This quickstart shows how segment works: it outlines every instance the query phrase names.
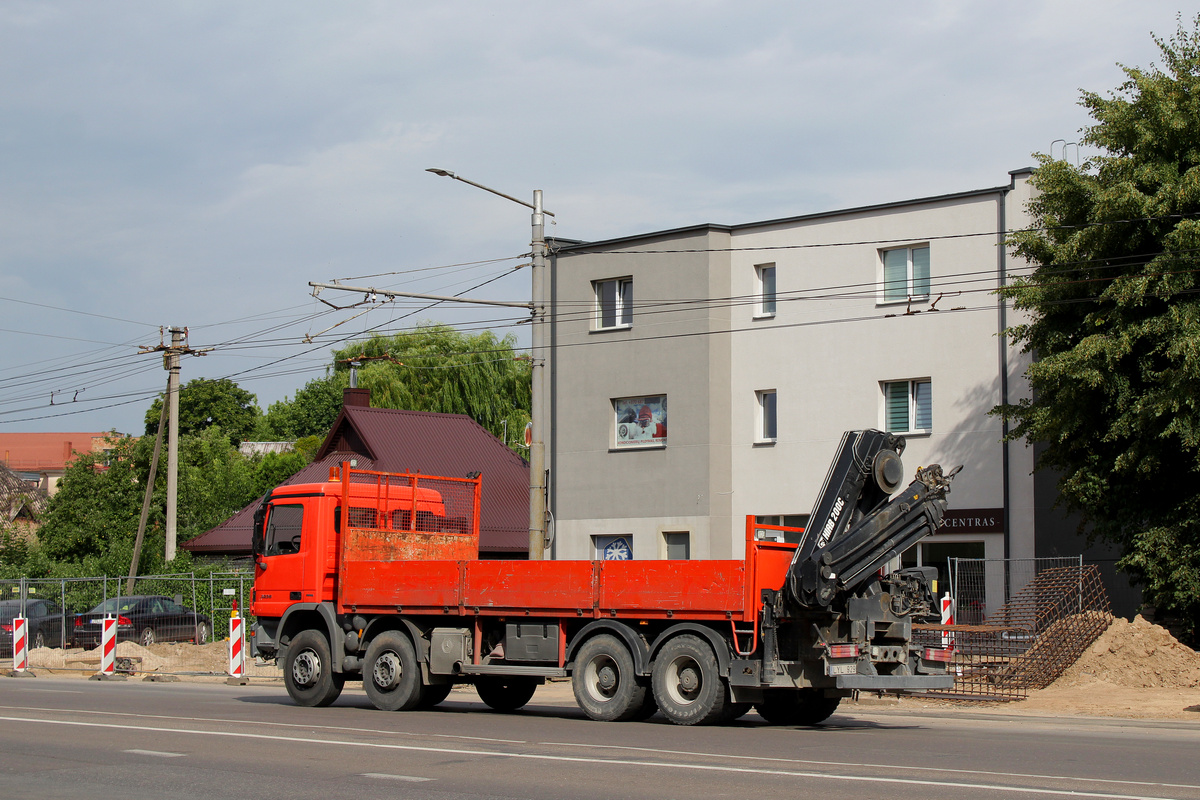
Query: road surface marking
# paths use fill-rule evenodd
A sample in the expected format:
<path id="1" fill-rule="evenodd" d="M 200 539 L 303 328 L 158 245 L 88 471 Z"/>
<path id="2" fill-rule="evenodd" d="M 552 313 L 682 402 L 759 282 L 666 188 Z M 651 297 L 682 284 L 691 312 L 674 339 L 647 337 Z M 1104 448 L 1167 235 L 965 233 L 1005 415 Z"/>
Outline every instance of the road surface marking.
<path id="1" fill-rule="evenodd" d="M 362 777 L 387 780 L 392 780 L 410 782 L 423 782 L 436 780 L 432 778 L 381 773 L 362 773 Z"/>
<path id="2" fill-rule="evenodd" d="M 280 742 L 291 746 L 305 744 L 454 755 L 584 764 L 610 767 L 614 765 L 684 771 L 759 775 L 769 777 L 808 778 L 812 780 L 857 783 L 891 784 L 1000 793 L 1027 794 L 1108 800 L 1173 800 L 1160 796 L 1127 795 L 1092 791 L 954 781 L 924 780 L 884 776 L 844 775 L 795 770 L 751 768 L 708 764 L 678 763 L 650 760 L 588 758 L 530 753 L 445 748 L 332 739 L 304 738 L 233 731 L 213 731 L 178 728 L 161 728 L 103 723 L 6 717 L 0 717 L 0 721 L 31 724 L 110 729 L 143 733 L 157 733 Z"/>
<path id="3" fill-rule="evenodd" d="M 184 753 L 178 753 L 137 749 L 130 749 L 122 751 L 131 754 L 168 758 L 181 757 L 185 755 Z"/>
<path id="4" fill-rule="evenodd" d="M 1140 781 L 1031 773 L 1021 773 L 919 766 L 887 764 L 877 762 L 865 763 L 743 755 L 615 745 L 561 742 L 537 742 L 539 746 L 553 747 L 606 749 L 674 755 L 724 758 L 732 760 L 760 761 L 787 764 L 809 764 L 821 766 L 903 770 L 953 774 L 984 775 L 1007 778 L 1019 778 L 1070 781 L 1084 781 L 1092 783 L 1170 788 L 1200 789 L 1200 785 L 1167 783 L 1154 781 Z"/>
<path id="5" fill-rule="evenodd" d="M 0 705 L 0 710 L 12 711 L 57 712 L 85 715 L 167 720 L 185 722 L 208 722 L 226 724 L 241 724 L 245 721 L 221 718 L 186 717 L 174 715 L 154 715 L 129 712 L 85 710 L 74 710 L 44 707 L 10 706 Z M 528 740 L 516 740 L 491 737 L 477 737 L 473 736 L 362 728 L 356 728 L 361 733 L 371 733 L 383 735 L 411 736 L 415 737 L 457 739 L 505 744 L 529 744 Z M 342 732 L 346 726 L 317 725 L 262 721 L 254 721 L 255 725 L 267 727 L 301 728 L 307 730 L 328 730 Z"/>

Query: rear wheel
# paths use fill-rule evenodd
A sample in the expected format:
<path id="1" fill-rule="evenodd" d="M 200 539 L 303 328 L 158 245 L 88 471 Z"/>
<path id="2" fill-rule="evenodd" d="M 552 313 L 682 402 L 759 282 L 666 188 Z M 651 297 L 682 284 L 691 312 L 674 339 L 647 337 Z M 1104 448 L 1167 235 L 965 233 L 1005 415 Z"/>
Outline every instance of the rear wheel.
<path id="1" fill-rule="evenodd" d="M 329 645 L 325 637 L 316 631 L 306 630 L 295 636 L 289 645 L 283 668 L 285 685 L 289 694 L 297 704 L 310 707 L 318 707 L 330 705 L 340 694 L 344 685 L 344 675 L 333 673 Z"/>
<path id="2" fill-rule="evenodd" d="M 682 725 L 710 724 L 721 720 L 729 700 L 729 690 L 719 673 L 719 667 L 715 654 L 707 642 L 694 635 L 686 634 L 671 639 L 661 649 L 655 659 L 652 678 L 654 694 L 658 707 L 672 722 Z"/>
<path id="3" fill-rule="evenodd" d="M 625 721 L 635 719 L 645 710 L 648 687 L 636 677 L 633 659 L 625 645 L 613 635 L 603 634 L 588 640 L 580 649 L 576 657 L 572 685 L 577 704 L 592 719 L 602 721 Z"/>
<path id="4" fill-rule="evenodd" d="M 761 717 L 771 724 L 782 725 L 815 725 L 826 720 L 838 708 L 841 697 L 827 697 L 819 690 L 809 688 L 796 690 L 778 689 L 769 689 L 764 691 L 763 700 L 755 704 L 755 709 Z"/>
<path id="5" fill-rule="evenodd" d="M 534 694 L 538 685 L 538 679 L 525 676 L 514 676 L 505 678 L 493 677 L 478 678 L 476 689 L 481 700 L 492 709 L 503 712 L 513 712 L 527 704 Z"/>
<path id="6" fill-rule="evenodd" d="M 363 670 L 363 685 L 368 697 L 377 708 L 388 711 L 412 710 L 422 701 L 422 687 L 420 670 L 411 641 L 404 634 L 397 631 L 389 631 L 376 636 L 367 648 Z"/>
<path id="7" fill-rule="evenodd" d="M 141 646 L 148 647 L 154 644 L 157 639 L 156 633 L 152 627 L 146 627 L 141 633 L 139 639 Z"/>

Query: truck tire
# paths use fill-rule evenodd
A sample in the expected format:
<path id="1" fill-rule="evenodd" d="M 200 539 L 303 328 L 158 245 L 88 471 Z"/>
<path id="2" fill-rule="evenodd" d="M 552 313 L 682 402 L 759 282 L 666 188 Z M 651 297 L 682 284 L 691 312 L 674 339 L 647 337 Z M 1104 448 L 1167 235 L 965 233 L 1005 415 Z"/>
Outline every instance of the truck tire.
<path id="1" fill-rule="evenodd" d="M 763 719 L 774 725 L 816 725 L 825 720 L 834 713 L 840 702 L 841 697 L 826 697 L 821 691 L 809 688 L 796 690 L 780 689 L 764 689 L 763 700 L 755 704 L 754 708 Z"/>
<path id="2" fill-rule="evenodd" d="M 476 690 L 481 700 L 492 709 L 502 712 L 513 712 L 527 704 L 535 692 L 538 685 L 538 679 L 524 676 L 512 676 L 510 677 L 480 677 L 476 683 Z"/>
<path id="3" fill-rule="evenodd" d="M 333 703 L 340 694 L 344 685 L 344 675 L 332 673 L 332 661 L 328 642 L 322 634 L 313 630 L 305 630 L 294 637 L 289 645 L 283 668 L 285 685 L 289 694 L 298 705 L 310 707 L 323 707 Z"/>
<path id="4" fill-rule="evenodd" d="M 624 644 L 613 635 L 603 634 L 594 637 L 585 642 L 576 655 L 572 686 L 576 702 L 589 718 L 600 721 L 626 721 L 636 719 L 645 710 L 648 688 L 635 674 L 633 658 Z"/>
<path id="5" fill-rule="evenodd" d="M 421 698 L 416 707 L 418 709 L 427 709 L 435 707 L 446 699 L 449 695 L 453 687 L 451 683 L 433 684 L 424 686 L 422 692 Z"/>
<path id="6" fill-rule="evenodd" d="M 421 673 L 412 644 L 406 635 L 397 631 L 388 631 L 373 637 L 366 651 L 363 667 L 363 685 L 367 696 L 378 709 L 388 711 L 406 711 L 417 707 L 422 698 Z"/>
<path id="7" fill-rule="evenodd" d="M 720 676 L 717 659 L 708 643 L 695 635 L 685 634 L 669 640 L 661 649 L 655 658 L 652 674 L 654 697 L 661 712 L 675 724 L 685 725 L 710 724 L 721 720 L 729 702 L 729 688 Z"/>

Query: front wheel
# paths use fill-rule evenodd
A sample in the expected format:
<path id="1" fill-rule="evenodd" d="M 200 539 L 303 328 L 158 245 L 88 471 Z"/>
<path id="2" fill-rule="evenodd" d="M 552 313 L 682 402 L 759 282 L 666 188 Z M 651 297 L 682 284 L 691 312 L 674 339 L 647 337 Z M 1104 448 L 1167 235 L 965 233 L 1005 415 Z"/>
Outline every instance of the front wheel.
<path id="1" fill-rule="evenodd" d="M 809 688 L 796 690 L 778 689 L 769 689 L 764 691 L 763 700 L 755 704 L 754 708 L 763 719 L 772 724 L 779 725 L 816 725 L 825 720 L 834 713 L 840 702 L 841 697 L 827 697 L 821 691 Z"/>
<path id="2" fill-rule="evenodd" d="M 306 630 L 294 637 L 288 648 L 283 670 L 286 689 L 296 703 L 303 706 L 314 707 L 328 706 L 339 696 L 344 685 L 344 674 L 333 674 L 329 643 L 318 631 Z"/>
<path id="3" fill-rule="evenodd" d="M 729 699 L 729 689 L 720 676 L 716 656 L 707 642 L 694 635 L 684 634 L 669 640 L 661 649 L 655 659 L 652 676 L 654 696 L 662 713 L 675 724 L 685 725 L 708 724 L 720 721 L 724 716 Z"/>
<path id="4" fill-rule="evenodd" d="M 195 638 L 195 643 L 198 645 L 202 645 L 207 643 L 209 639 L 209 631 L 207 623 L 203 622 L 199 622 L 196 627 Z"/>
<path id="5" fill-rule="evenodd" d="M 536 678 L 521 676 L 513 676 L 508 678 L 488 677 L 477 679 L 476 690 L 481 700 L 492 709 L 502 712 L 513 712 L 526 705 L 533 696 L 539 683 Z"/>
<path id="6" fill-rule="evenodd" d="M 363 668 L 363 685 L 368 697 L 378 709 L 388 711 L 401 711 L 410 710 L 418 706 L 422 699 L 421 673 L 412 644 L 407 636 L 397 631 L 387 631 L 376 636 L 367 648 Z"/>
<path id="7" fill-rule="evenodd" d="M 45 647 L 45 637 L 43 631 L 38 630 L 35 635 L 33 641 L 33 648 L 36 649 Z"/>
<path id="8" fill-rule="evenodd" d="M 590 639 L 581 647 L 576 657 L 572 685 L 577 704 L 591 719 L 601 721 L 625 721 L 636 719 L 646 708 L 647 687 L 637 679 L 632 657 L 625 645 L 613 635 L 603 634 Z"/>
<path id="9" fill-rule="evenodd" d="M 429 709 L 435 707 L 446 699 L 449 695 L 453 687 L 451 683 L 443 684 L 431 684 L 423 687 L 422 697 L 416 707 L 418 709 Z"/>

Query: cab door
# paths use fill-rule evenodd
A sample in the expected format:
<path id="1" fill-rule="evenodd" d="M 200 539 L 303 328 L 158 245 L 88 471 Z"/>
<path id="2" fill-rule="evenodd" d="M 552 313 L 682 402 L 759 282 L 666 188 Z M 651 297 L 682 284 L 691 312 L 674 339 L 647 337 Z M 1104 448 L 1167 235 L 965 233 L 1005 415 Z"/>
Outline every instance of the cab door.
<path id="1" fill-rule="evenodd" d="M 304 600 L 307 593 L 311 599 L 313 587 L 306 588 L 307 564 L 312 543 L 306 541 L 305 516 L 315 511 L 299 499 L 286 497 L 269 503 L 266 507 L 255 578 L 255 613 L 261 617 L 280 618 L 289 606 Z"/>

